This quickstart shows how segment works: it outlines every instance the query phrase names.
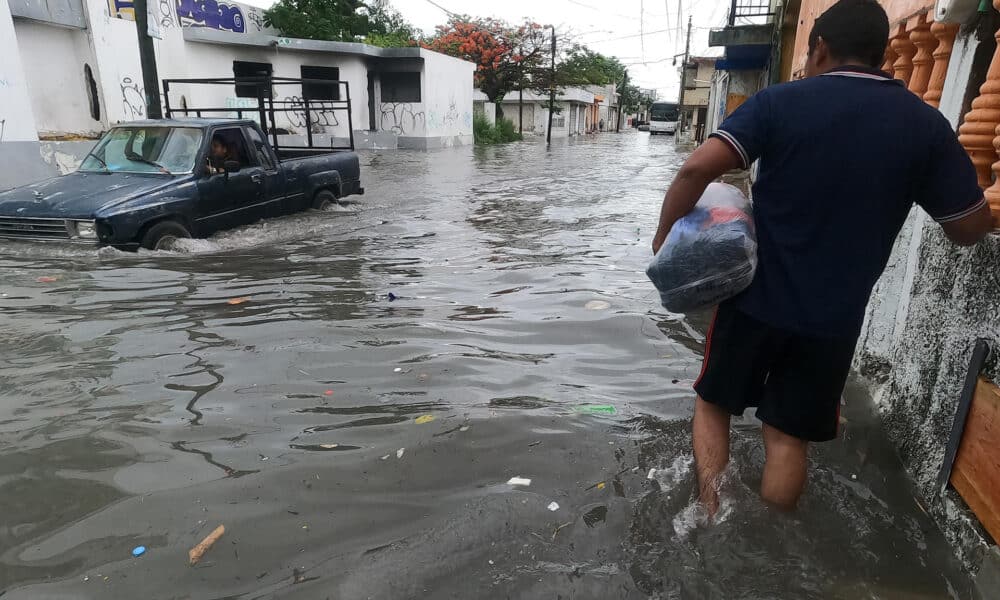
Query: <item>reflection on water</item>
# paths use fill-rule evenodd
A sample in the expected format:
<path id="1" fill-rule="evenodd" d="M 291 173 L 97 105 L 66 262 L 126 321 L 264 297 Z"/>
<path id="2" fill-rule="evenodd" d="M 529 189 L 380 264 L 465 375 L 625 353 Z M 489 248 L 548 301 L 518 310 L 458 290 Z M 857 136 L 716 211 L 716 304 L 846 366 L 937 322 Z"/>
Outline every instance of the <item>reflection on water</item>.
<path id="1" fill-rule="evenodd" d="M 6 598 L 318 598 L 505 597 L 518 598 L 970 598 L 969 586 L 892 461 L 858 457 L 893 456 L 861 414 L 844 441 L 816 451 L 816 475 L 799 514 L 772 515 L 755 499 L 763 450 L 751 426 L 736 435 L 725 520 L 714 528 L 699 526 L 689 454 L 690 383 L 699 371 L 706 316 L 677 317 L 661 310 L 643 272 L 660 197 L 680 161 L 671 140 L 631 134 L 600 136 L 546 148 L 530 144 L 436 152 L 364 154 L 367 197 L 338 211 L 304 213 L 185 243 L 177 252 L 122 252 L 14 244 L 2 245 L 0 409 L 0 585 Z M 228 532 L 195 569 L 186 566 L 186 551 L 221 522 Z M 527 487 L 506 484 L 514 476 L 532 479 Z M 130 554 L 136 544 L 149 548 L 140 560 Z"/>

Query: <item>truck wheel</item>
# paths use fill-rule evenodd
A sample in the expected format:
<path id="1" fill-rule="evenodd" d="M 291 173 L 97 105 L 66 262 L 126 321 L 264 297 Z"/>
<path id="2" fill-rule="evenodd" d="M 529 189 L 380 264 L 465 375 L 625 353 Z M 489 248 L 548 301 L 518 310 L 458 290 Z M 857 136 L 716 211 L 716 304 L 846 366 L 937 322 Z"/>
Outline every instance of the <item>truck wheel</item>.
<path id="1" fill-rule="evenodd" d="M 186 239 L 192 237 L 185 227 L 175 221 L 163 221 L 155 224 L 147 230 L 142 239 L 141 246 L 146 249 L 153 250 L 170 250 L 174 245 L 178 239 Z"/>
<path id="2" fill-rule="evenodd" d="M 337 198 L 335 194 L 328 190 L 321 190 L 315 195 L 313 203 L 313 208 L 320 210 L 325 210 L 336 204 L 337 204 Z"/>

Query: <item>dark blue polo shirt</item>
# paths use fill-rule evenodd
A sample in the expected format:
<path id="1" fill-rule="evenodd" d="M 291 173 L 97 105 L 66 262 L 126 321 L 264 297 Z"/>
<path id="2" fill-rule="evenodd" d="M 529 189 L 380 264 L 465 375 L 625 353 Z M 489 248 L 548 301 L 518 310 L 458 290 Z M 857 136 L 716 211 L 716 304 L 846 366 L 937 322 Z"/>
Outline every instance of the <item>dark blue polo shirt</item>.
<path id="1" fill-rule="evenodd" d="M 914 202 L 940 222 L 958 219 L 978 209 L 985 202 L 970 160 L 944 115 L 881 72 L 850 67 L 803 80 L 768 87 L 746 101 L 712 135 L 730 144 L 747 167 L 759 158 L 759 174 L 752 190 L 758 241 L 759 268 L 750 287 L 733 301 L 739 310 L 767 324 L 801 334 L 823 337 L 858 336 L 871 290 L 887 264 L 895 240 Z"/>

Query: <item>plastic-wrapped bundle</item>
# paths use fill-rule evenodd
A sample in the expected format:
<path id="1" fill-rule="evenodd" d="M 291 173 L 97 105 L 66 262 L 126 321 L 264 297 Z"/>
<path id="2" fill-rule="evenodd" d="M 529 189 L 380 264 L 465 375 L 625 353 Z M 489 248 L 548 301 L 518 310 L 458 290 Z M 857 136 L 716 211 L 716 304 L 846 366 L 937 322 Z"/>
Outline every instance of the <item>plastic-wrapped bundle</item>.
<path id="1" fill-rule="evenodd" d="M 757 246 L 749 203 L 743 193 L 735 187 L 719 183 L 711 183 L 693 211 L 676 222 L 663 245 L 645 271 L 660 293 L 662 305 L 671 312 L 682 313 L 712 307 L 746 289 L 753 280 L 757 262 L 756 250 Z"/>

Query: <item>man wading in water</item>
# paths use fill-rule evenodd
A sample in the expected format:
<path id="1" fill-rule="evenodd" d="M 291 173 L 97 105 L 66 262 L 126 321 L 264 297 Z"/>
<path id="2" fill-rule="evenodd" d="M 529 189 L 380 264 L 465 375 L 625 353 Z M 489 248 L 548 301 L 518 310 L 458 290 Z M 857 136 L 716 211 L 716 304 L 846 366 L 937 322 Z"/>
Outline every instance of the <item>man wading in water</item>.
<path id="1" fill-rule="evenodd" d="M 883 61 L 890 29 L 885 11 L 873 0 L 842 0 L 817 19 L 809 38 L 807 79 L 769 87 L 747 100 L 684 164 L 665 196 L 653 250 L 658 251 L 674 223 L 692 210 L 709 183 L 732 169 L 746 169 L 759 158 L 759 175 L 752 189 L 760 266 L 747 291 L 719 306 L 707 338 L 703 370 L 694 388 L 698 394 L 693 421 L 693 444 L 702 502 L 712 516 L 717 511 L 719 478 L 729 460 L 730 417 L 754 405 L 762 422 L 766 456 L 761 491 L 764 500 L 783 509 L 794 509 L 807 479 L 807 443 L 836 439 L 840 402 L 871 290 L 885 267 L 895 239 L 914 202 L 940 223 L 948 237 L 959 245 L 974 245 L 988 233 L 991 218 L 972 165 L 946 118 L 877 68 Z"/>

